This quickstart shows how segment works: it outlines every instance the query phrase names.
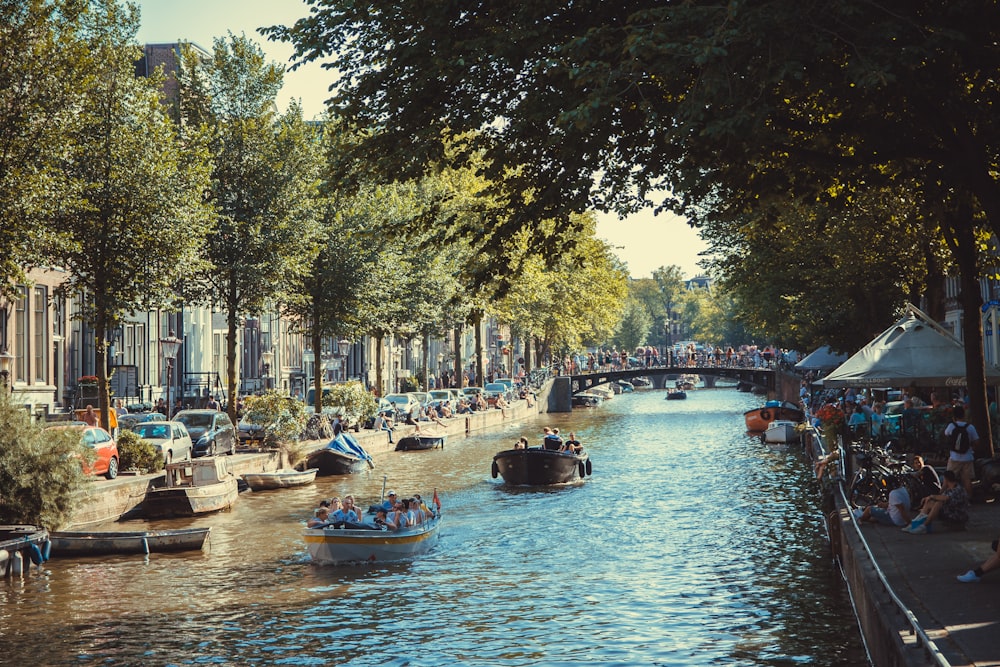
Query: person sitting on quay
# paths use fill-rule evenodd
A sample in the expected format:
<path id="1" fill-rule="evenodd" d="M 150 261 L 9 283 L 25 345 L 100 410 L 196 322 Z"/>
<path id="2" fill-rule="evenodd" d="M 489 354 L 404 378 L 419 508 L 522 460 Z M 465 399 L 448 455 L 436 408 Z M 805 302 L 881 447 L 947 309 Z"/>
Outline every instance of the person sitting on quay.
<path id="1" fill-rule="evenodd" d="M 472 411 L 471 406 L 466 399 L 460 399 L 457 412 L 459 415 L 464 414 L 470 414 Z"/>
<path id="2" fill-rule="evenodd" d="M 914 455 L 912 459 L 911 466 L 913 469 L 912 475 L 918 480 L 919 496 L 912 498 L 913 503 L 918 504 L 927 496 L 933 494 L 940 494 L 942 489 L 940 479 L 936 470 L 931 466 L 926 465 L 922 456 L 918 455 Z"/>
<path id="3" fill-rule="evenodd" d="M 958 477 L 955 472 L 948 470 L 942 473 L 942 493 L 929 495 L 922 502 L 918 516 L 903 530 L 912 534 L 925 534 L 931 532 L 932 523 L 939 517 L 947 524 L 958 527 L 964 526 L 968 520 L 969 499 L 964 489 L 959 483 Z"/>
<path id="4" fill-rule="evenodd" d="M 1000 539 L 992 541 L 993 554 L 989 557 L 979 566 L 966 572 L 965 574 L 957 576 L 957 580 L 964 583 L 975 583 L 980 581 L 985 574 L 1000 567 Z"/>
<path id="5" fill-rule="evenodd" d="M 907 526 L 910 522 L 911 505 L 908 491 L 898 478 L 892 476 L 886 481 L 890 489 L 887 500 L 872 506 L 868 506 L 863 509 L 858 517 L 860 521 L 871 521 L 885 525 L 901 527 Z"/>
<path id="6" fill-rule="evenodd" d="M 393 428 L 391 424 L 383 413 L 377 413 L 375 421 L 375 430 L 380 431 L 386 431 L 388 434 L 388 441 L 390 444 L 394 444 L 393 437 Z"/>

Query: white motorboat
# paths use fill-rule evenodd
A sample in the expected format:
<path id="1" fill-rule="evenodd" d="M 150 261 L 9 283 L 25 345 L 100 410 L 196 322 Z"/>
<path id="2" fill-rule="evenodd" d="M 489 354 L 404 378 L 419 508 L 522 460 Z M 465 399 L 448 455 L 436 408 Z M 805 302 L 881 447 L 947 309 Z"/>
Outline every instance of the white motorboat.
<path id="1" fill-rule="evenodd" d="M 764 431 L 763 436 L 764 441 L 770 443 L 786 443 L 797 442 L 800 436 L 796 428 L 798 423 L 794 421 L 782 420 L 769 422 L 768 428 Z"/>

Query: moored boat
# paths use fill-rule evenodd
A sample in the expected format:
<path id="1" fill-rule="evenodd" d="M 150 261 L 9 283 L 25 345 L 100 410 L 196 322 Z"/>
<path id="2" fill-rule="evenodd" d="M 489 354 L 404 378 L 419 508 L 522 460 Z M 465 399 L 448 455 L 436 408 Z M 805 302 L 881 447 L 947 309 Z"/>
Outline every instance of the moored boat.
<path id="1" fill-rule="evenodd" d="M 444 448 L 446 441 L 446 435 L 424 434 L 413 434 L 413 435 L 402 437 L 397 441 L 395 451 L 406 451 L 425 450 L 437 448 Z"/>
<path id="2" fill-rule="evenodd" d="M 341 432 L 331 440 L 325 448 L 310 453 L 307 458 L 306 465 L 310 468 L 317 468 L 317 475 L 341 475 L 357 473 L 375 467 L 372 458 L 351 435 Z"/>
<path id="3" fill-rule="evenodd" d="M 201 550 L 211 531 L 211 527 L 185 529 L 138 531 L 106 531 L 72 532 L 57 531 L 50 534 L 52 546 L 52 556 L 90 556 L 120 554 L 141 554 Z"/>
<path id="4" fill-rule="evenodd" d="M 687 398 L 686 392 L 682 389 L 669 389 L 666 396 L 666 400 L 683 400 Z"/>
<path id="5" fill-rule="evenodd" d="M 770 443 L 789 443 L 799 441 L 799 434 L 796 428 L 798 422 L 781 420 L 771 422 L 763 434 L 763 441 Z"/>
<path id="6" fill-rule="evenodd" d="M 502 477 L 505 483 L 512 485 L 545 485 L 562 484 L 584 479 L 588 475 L 592 475 L 592 464 L 586 452 L 578 454 L 545 449 L 540 447 L 530 447 L 523 449 L 513 449 L 501 451 L 494 456 L 491 470 L 492 478 Z"/>
<path id="7" fill-rule="evenodd" d="M 603 396 L 589 392 L 580 392 L 572 396 L 572 405 L 575 407 L 597 407 L 601 405 L 604 399 Z"/>
<path id="8" fill-rule="evenodd" d="M 6 574 L 12 565 L 11 556 L 16 553 L 21 553 L 23 566 L 27 567 L 29 562 L 39 565 L 48 559 L 50 547 L 49 534 L 47 530 L 39 526 L 25 524 L 23 525 L 0 525 L 0 576 Z"/>
<path id="9" fill-rule="evenodd" d="M 241 476 L 252 491 L 260 491 L 301 486 L 313 483 L 319 468 L 310 468 L 305 470 L 283 469 L 269 472 L 253 473 L 246 473 Z"/>
<path id="10" fill-rule="evenodd" d="M 336 528 L 332 527 L 305 529 L 304 537 L 311 559 L 318 564 L 339 564 L 361 562 L 390 562 L 407 560 L 427 553 L 437 545 L 441 520 L 439 512 L 436 517 L 417 526 L 404 528 L 394 531 L 377 529 L 373 524 L 366 523 L 367 528 Z"/>
<path id="11" fill-rule="evenodd" d="M 229 468 L 228 458 L 216 457 L 205 457 L 166 465 L 163 485 L 154 487 L 148 490 L 142 506 L 145 515 L 152 518 L 182 516 L 191 516 L 228 509 L 238 498 L 238 481 Z"/>
<path id="12" fill-rule="evenodd" d="M 804 418 L 804 412 L 792 402 L 772 400 L 767 402 L 760 408 L 749 410 L 744 413 L 747 430 L 753 432 L 764 432 L 772 421 L 785 421 L 801 422 Z"/>

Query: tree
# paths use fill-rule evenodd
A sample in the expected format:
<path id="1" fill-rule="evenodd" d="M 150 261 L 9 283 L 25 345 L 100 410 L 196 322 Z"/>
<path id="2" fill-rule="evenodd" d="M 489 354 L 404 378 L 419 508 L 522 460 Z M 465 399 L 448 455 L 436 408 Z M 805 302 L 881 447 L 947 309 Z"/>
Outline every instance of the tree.
<path id="1" fill-rule="evenodd" d="M 53 223 L 72 243 L 54 261 L 68 272 L 61 290 L 82 296 L 79 316 L 93 327 L 102 426 L 108 429 L 107 337 L 128 312 L 165 306 L 175 294 L 173 287 L 185 269 L 196 264 L 199 234 L 208 216 L 201 196 L 208 183 L 208 161 L 200 145 L 181 139 L 160 103 L 158 79 L 135 77 L 137 13 L 133 7 L 120 8 L 114 0 L 92 2 L 83 17 L 88 44 L 88 75 L 76 81 L 83 94 L 78 110 L 79 120 L 70 135 L 62 168 L 70 190 L 62 198 Z"/>
<path id="2" fill-rule="evenodd" d="M 50 252 L 57 256 L 67 243 L 58 228 L 44 223 L 51 217 L 52 207 L 60 198 L 52 194 L 66 187 L 60 167 L 70 145 L 68 138 L 80 117 L 77 112 L 85 92 L 77 84 L 88 77 L 84 66 L 86 49 L 82 34 L 82 4 L 71 0 L 25 0 L 0 4 L 0 302 L 18 296 L 11 291 L 25 281 L 27 268 L 44 264 Z"/>
<path id="3" fill-rule="evenodd" d="M 266 62 L 261 49 L 246 38 L 231 36 L 215 41 L 211 63 L 202 63 L 190 49 L 185 51 L 178 83 L 181 89 L 180 116 L 185 127 L 204 128 L 211 134 L 210 152 L 215 163 L 208 195 L 215 214 L 207 235 L 204 253 L 211 266 L 189 284 L 189 294 L 212 304 L 226 315 L 227 395 L 237 394 L 237 333 L 244 317 L 260 314 L 269 305 L 292 301 L 295 279 L 306 272 L 318 250 L 316 198 L 318 179 L 317 141 L 294 103 L 282 117 L 275 113 L 275 97 L 281 85 L 282 71 L 279 64 Z M 236 400 L 228 401 L 230 417 L 235 421 Z"/>
<path id="4" fill-rule="evenodd" d="M 642 302 L 634 298 L 629 298 L 626 303 L 625 309 L 615 337 L 616 345 L 622 349 L 631 350 L 645 344 L 652 325 L 653 319 Z"/>
<path id="5" fill-rule="evenodd" d="M 653 279 L 659 289 L 665 315 L 665 325 L 667 329 L 667 337 L 666 344 L 668 348 L 674 344 L 673 333 L 679 322 L 680 313 L 677 308 L 678 302 L 685 288 L 683 277 L 680 267 L 674 265 L 660 267 L 653 272 Z"/>

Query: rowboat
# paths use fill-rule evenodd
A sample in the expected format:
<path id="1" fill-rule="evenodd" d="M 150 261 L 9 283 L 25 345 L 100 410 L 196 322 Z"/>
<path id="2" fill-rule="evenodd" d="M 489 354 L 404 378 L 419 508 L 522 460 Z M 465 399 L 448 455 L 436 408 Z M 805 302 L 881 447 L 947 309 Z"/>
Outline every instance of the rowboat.
<path id="1" fill-rule="evenodd" d="M 315 563 L 324 565 L 365 562 L 390 562 L 408 560 L 427 553 L 437 545 L 440 520 L 440 515 L 418 526 L 391 531 L 376 529 L 372 524 L 370 528 L 358 529 L 329 527 L 304 530 L 304 539 L 311 558 Z"/>
<path id="2" fill-rule="evenodd" d="M 804 421 L 804 412 L 793 403 L 787 401 L 783 402 L 775 400 L 766 402 L 761 408 L 750 410 L 744 413 L 747 430 L 752 432 L 759 433 L 766 431 L 771 422 L 784 420 L 798 422 Z"/>
<path id="3" fill-rule="evenodd" d="M 492 476 L 495 480 L 498 475 L 503 477 L 505 483 L 512 485 L 545 485 L 562 484 L 584 479 L 588 475 L 592 474 L 592 467 L 589 457 L 585 452 L 579 454 L 545 449 L 540 447 L 531 447 L 523 449 L 513 449 L 501 451 L 494 456 L 491 471 Z"/>
<path id="4" fill-rule="evenodd" d="M 395 447 L 396 451 L 426 450 L 430 449 L 439 448 L 443 449 L 446 442 L 446 435 L 415 434 L 400 438 Z"/>
<path id="5" fill-rule="evenodd" d="M 572 405 L 575 407 L 598 407 L 604 402 L 604 396 L 591 392 L 580 392 L 572 395 Z"/>
<path id="6" fill-rule="evenodd" d="M 227 509 L 235 502 L 238 496 L 238 480 L 229 469 L 229 458 L 205 457 L 186 461 L 167 464 L 161 486 L 156 486 L 148 490 L 142 505 L 145 516 L 153 518 L 179 516 L 190 516 Z"/>
<path id="7" fill-rule="evenodd" d="M 316 468 L 319 475 L 341 475 L 357 473 L 375 467 L 372 458 L 354 438 L 346 433 L 342 432 L 329 442 L 325 448 L 309 453 L 305 464 L 310 468 Z"/>
<path id="8" fill-rule="evenodd" d="M 52 532 L 50 536 L 52 547 L 52 556 L 91 556 L 115 554 L 141 554 L 201 550 L 212 528 L 197 528 L 166 530 L 134 531 Z"/>
<path id="9" fill-rule="evenodd" d="M 272 472 L 246 473 L 241 476 L 253 492 L 301 486 L 313 483 L 319 468 L 311 468 L 303 471 L 292 469 L 281 469 Z"/>
<path id="10" fill-rule="evenodd" d="M 783 420 L 778 420 L 770 423 L 768 427 L 763 434 L 763 441 L 769 443 L 786 443 L 797 442 L 799 439 L 799 434 L 796 428 L 798 422 Z"/>

